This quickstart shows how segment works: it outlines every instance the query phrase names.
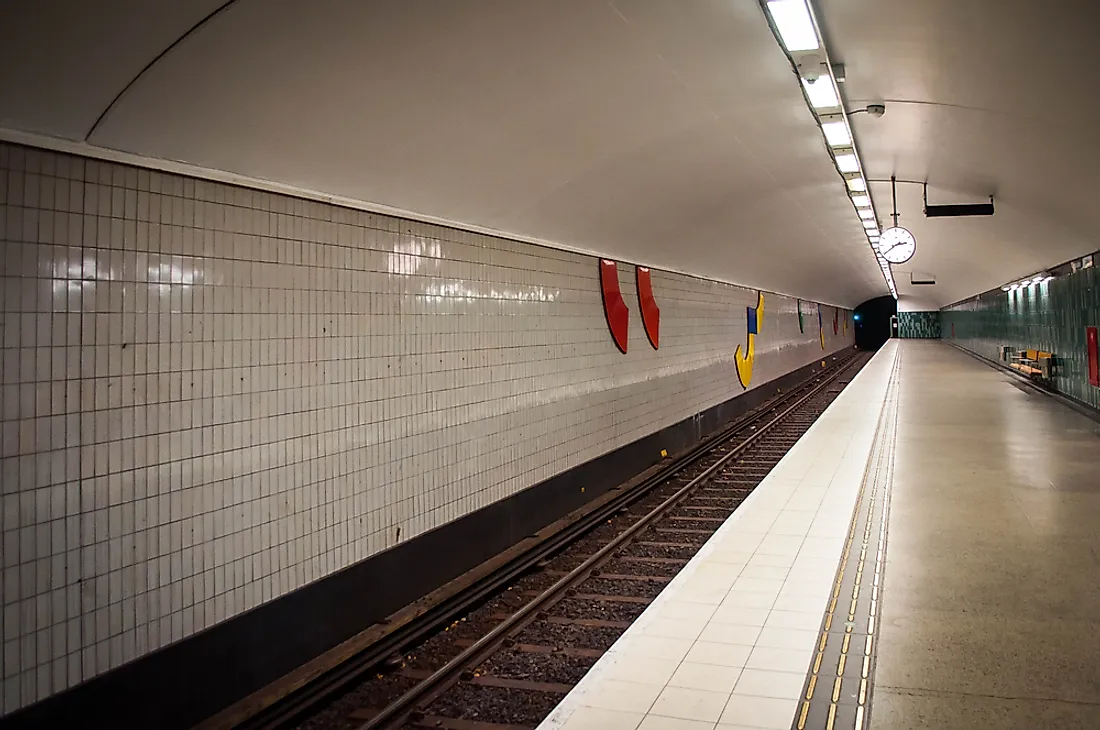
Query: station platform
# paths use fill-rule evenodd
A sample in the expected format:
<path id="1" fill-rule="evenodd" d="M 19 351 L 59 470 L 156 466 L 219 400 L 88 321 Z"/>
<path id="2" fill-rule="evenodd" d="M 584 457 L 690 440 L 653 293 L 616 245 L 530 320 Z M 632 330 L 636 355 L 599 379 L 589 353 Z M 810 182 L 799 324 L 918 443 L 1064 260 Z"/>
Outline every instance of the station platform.
<path id="1" fill-rule="evenodd" d="M 540 730 L 840 729 L 1100 727 L 1100 494 L 1100 425 L 942 342 L 893 340 L 881 349 L 780 463 L 541 725 Z"/>

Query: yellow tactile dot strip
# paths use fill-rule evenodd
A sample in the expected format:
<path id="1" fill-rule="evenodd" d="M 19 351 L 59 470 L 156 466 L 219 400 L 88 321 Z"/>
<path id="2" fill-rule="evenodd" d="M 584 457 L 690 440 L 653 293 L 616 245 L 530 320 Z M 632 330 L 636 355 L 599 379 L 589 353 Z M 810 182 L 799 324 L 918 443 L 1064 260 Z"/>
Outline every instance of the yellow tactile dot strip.
<path id="1" fill-rule="evenodd" d="M 794 723 L 795 730 L 850 728 L 864 730 L 870 706 L 875 638 L 878 622 L 885 555 L 897 411 L 896 388 L 897 364 L 895 364 L 887 399 L 878 423 L 871 455 L 860 488 L 845 544 L 802 699 Z M 856 632 L 856 627 L 865 624 L 865 631 Z"/>

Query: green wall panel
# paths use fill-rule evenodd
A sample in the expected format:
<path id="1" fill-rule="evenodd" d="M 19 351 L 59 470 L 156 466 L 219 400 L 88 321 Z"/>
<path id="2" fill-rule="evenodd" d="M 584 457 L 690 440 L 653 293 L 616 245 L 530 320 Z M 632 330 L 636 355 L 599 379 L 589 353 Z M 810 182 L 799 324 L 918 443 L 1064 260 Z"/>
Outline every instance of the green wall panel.
<path id="1" fill-rule="evenodd" d="M 898 337 L 903 338 L 941 338 L 941 324 L 940 311 L 920 311 L 918 312 L 898 312 Z"/>
<path id="2" fill-rule="evenodd" d="M 1087 378 L 1086 326 L 1100 326 L 1100 269 L 1089 268 L 1038 284 L 1008 292 L 997 290 L 949 307 L 941 312 L 942 336 L 960 346 L 991 360 L 998 360 L 1002 345 L 1018 349 L 1041 349 L 1055 354 L 1053 385 L 1059 392 L 1100 409 L 1100 389 L 1090 385 Z"/>

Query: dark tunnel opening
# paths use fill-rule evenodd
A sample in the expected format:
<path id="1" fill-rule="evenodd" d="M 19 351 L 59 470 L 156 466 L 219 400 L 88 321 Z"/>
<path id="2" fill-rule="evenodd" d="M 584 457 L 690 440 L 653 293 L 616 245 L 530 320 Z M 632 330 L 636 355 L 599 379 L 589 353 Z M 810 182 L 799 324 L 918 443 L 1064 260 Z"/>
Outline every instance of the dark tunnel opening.
<path id="1" fill-rule="evenodd" d="M 855 338 L 856 344 L 861 350 L 873 351 L 878 349 L 890 338 L 893 319 L 897 314 L 897 301 L 891 296 L 884 296 L 869 300 L 859 305 L 854 312 Z"/>

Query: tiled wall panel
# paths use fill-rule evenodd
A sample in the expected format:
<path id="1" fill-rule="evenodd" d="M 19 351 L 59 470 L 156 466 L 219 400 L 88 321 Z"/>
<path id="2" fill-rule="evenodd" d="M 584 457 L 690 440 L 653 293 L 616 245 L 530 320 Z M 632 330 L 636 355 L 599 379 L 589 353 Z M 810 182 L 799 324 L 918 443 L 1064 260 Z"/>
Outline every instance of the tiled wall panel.
<path id="1" fill-rule="evenodd" d="M 1100 388 L 1090 385 L 1087 370 L 1086 327 L 1100 325 L 1100 275 L 1096 268 L 1089 268 L 1041 283 L 1007 292 L 998 290 L 950 307 L 942 312 L 942 336 L 967 349 L 991 360 L 997 360 L 1002 345 L 1017 349 L 1039 349 L 1052 352 L 1055 357 L 1054 387 L 1061 392 L 1091 406 L 1100 408 Z"/>
<path id="2" fill-rule="evenodd" d="M 898 336 L 902 338 L 929 338 L 938 339 L 941 335 L 940 311 L 898 311 Z"/>
<path id="3" fill-rule="evenodd" d="M 661 313 L 661 348 L 654 352 L 642 329 L 632 266 L 620 265 L 621 286 L 630 312 L 629 353 L 620 354 L 611 339 L 602 309 L 596 259 L 274 194 L 0 144 L 0 328 L 0 494 L 2 517 L 1 711 L 7 713 L 175 641 L 741 393 L 733 363 L 735 346 L 746 341 L 746 306 L 756 304 L 755 291 L 654 271 L 654 290 Z M 806 331 L 800 333 L 795 300 L 765 294 L 765 321 L 757 342 L 754 386 L 822 357 L 815 304 L 802 304 Z M 851 330 L 834 336 L 826 307 L 825 352 L 852 344 Z"/>

